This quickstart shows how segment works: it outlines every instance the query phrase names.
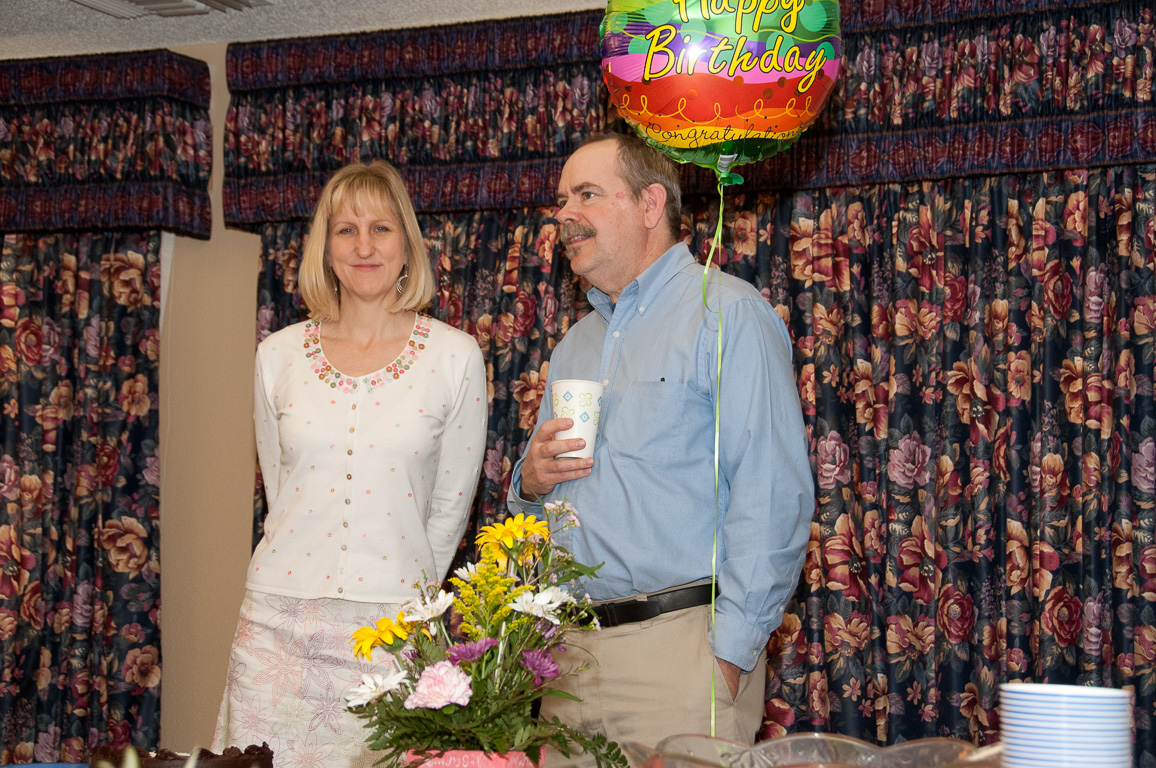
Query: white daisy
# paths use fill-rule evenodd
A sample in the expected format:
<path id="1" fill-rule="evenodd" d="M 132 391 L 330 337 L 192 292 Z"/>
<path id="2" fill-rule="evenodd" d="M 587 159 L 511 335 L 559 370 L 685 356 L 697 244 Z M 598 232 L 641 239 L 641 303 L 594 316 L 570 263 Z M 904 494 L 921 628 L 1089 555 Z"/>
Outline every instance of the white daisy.
<path id="1" fill-rule="evenodd" d="M 369 703 L 383 695 L 398 688 L 406 678 L 405 672 L 396 671 L 385 675 L 377 674 L 362 674 L 362 685 L 351 688 L 346 697 L 347 707 L 352 709 Z"/>
<path id="2" fill-rule="evenodd" d="M 465 582 L 470 582 L 473 576 L 476 572 L 476 564 L 471 562 L 465 566 L 454 570 L 454 576 Z"/>
<path id="3" fill-rule="evenodd" d="M 428 603 L 421 599 L 410 600 L 401 607 L 404 613 L 403 619 L 407 622 L 427 622 L 442 615 L 453 603 L 455 598 L 451 594 L 440 589 L 435 597 Z"/>
<path id="4" fill-rule="evenodd" d="M 558 625 L 560 621 L 556 613 L 557 609 L 565 603 L 574 602 L 574 597 L 564 590 L 558 587 L 547 587 L 536 593 L 532 592 L 525 592 L 518 595 L 508 606 L 513 610 L 541 618 Z"/>

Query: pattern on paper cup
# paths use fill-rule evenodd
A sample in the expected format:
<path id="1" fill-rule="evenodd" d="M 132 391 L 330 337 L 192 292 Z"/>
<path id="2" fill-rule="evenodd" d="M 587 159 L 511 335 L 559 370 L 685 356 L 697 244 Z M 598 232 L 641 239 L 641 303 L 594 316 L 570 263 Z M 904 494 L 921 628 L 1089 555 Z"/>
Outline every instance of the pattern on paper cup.
<path id="1" fill-rule="evenodd" d="M 603 397 L 602 385 L 598 382 L 582 380 L 560 380 L 552 383 L 551 388 L 552 413 L 555 418 L 564 417 L 574 420 L 574 428 L 557 433 L 557 439 L 582 438 L 588 443 L 584 449 L 560 454 L 558 458 L 583 457 L 591 457 L 600 420 Z"/>

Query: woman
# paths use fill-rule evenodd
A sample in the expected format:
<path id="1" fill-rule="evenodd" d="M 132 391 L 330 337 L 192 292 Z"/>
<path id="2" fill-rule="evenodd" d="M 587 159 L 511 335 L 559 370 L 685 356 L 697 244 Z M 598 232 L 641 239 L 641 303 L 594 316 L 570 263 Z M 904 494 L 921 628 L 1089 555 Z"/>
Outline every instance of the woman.
<path id="1" fill-rule="evenodd" d="M 259 345 L 256 360 L 254 421 L 269 511 L 263 536 L 251 561 L 213 746 L 270 743 L 278 766 L 370 766 L 376 758 L 366 750 L 363 724 L 345 709 L 344 694 L 366 674 L 390 672 L 389 659 L 355 660 L 349 640 L 355 629 L 398 614 L 399 605 L 415 596 L 414 584 L 444 579 L 465 528 L 484 453 L 486 434 L 486 379 L 481 353 L 472 337 L 418 312 L 434 295 L 434 276 L 401 175 L 383 160 L 341 168 L 328 182 L 317 205 L 303 252 L 299 282 L 311 319 L 272 334 Z"/>

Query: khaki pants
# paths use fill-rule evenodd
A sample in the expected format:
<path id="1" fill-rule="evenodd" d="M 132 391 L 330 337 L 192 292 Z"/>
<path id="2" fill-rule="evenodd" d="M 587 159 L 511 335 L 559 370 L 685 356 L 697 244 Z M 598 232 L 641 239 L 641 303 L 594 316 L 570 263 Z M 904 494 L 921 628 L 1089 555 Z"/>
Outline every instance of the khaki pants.
<path id="1" fill-rule="evenodd" d="M 710 734 L 711 675 L 714 671 L 715 736 L 751 745 L 762 723 L 766 679 L 765 652 L 761 654 L 752 673 L 741 675 L 738 697 L 733 701 L 708 641 L 710 606 L 706 605 L 667 613 L 648 621 L 588 632 L 575 632 L 568 636 L 567 651 L 557 657 L 563 672 L 588 664 L 587 670 L 561 678 L 555 687 L 580 697 L 581 703 L 548 696 L 543 699 L 542 713 L 589 732 L 602 732 L 615 742 L 634 741 L 651 748 L 665 737 L 678 734 Z M 593 767 L 596 761 L 583 753 L 567 759 L 550 748 L 546 751 L 545 768 L 568 766 Z"/>

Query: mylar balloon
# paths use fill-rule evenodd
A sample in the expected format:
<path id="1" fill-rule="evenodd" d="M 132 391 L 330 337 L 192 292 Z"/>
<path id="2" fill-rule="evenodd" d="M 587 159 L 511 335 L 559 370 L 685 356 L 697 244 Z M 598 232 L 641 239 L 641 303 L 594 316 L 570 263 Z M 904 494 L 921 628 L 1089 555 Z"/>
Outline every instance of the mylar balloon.
<path id="1" fill-rule="evenodd" d="M 652 146 L 680 162 L 697 163 L 726 175 L 727 167 L 770 157 L 791 145 L 818 114 L 834 86 L 839 71 L 842 48 L 839 0 L 610 0 L 601 28 L 604 79 L 616 108 Z"/>

